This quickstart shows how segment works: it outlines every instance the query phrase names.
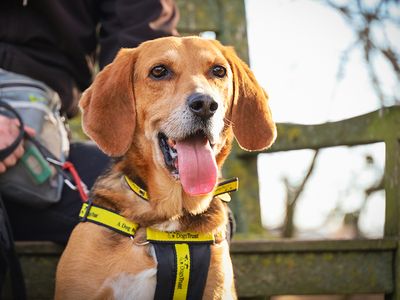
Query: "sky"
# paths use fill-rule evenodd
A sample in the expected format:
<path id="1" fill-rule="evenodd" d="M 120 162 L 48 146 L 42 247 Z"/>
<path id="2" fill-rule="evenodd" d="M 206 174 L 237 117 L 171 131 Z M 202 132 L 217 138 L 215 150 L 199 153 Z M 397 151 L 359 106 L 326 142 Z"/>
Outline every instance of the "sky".
<path id="1" fill-rule="evenodd" d="M 367 113 L 380 108 L 380 102 L 371 87 L 369 79 L 359 51 L 353 51 L 346 66 L 343 79 L 338 83 L 337 78 L 338 67 L 343 52 L 354 40 L 353 33 L 342 17 L 333 10 L 317 1 L 305 0 L 276 0 L 272 1 L 246 0 L 246 8 L 250 61 L 250 66 L 260 83 L 266 90 L 270 98 L 270 104 L 275 121 L 308 124 L 315 124 L 343 119 Z M 378 192 L 372 195 L 364 205 L 363 189 L 378 180 L 383 173 L 384 163 L 384 143 L 350 148 L 346 147 L 329 148 L 321 152 L 316 162 L 315 171 L 298 203 L 295 219 L 295 223 L 303 237 L 332 237 L 338 231 L 344 212 L 352 212 L 362 207 L 359 224 L 364 234 L 369 237 L 379 237 L 383 234 L 384 214 L 384 192 Z M 280 153 L 259 155 L 258 164 L 260 183 L 260 197 L 263 225 L 268 228 L 276 228 L 282 224 L 284 213 L 285 189 L 281 179 L 286 176 L 292 184 L 300 181 L 312 159 L 313 151 L 307 150 Z M 379 63 L 378 68 L 386 90 L 391 91 L 399 88 L 390 77 L 385 63 Z M 335 207 L 339 212 L 329 223 L 325 221 Z M 390 28 L 389 34 L 397 36 L 400 43 L 399 30 Z M 375 164 L 370 166 L 365 159 L 367 155 L 373 158 Z"/>

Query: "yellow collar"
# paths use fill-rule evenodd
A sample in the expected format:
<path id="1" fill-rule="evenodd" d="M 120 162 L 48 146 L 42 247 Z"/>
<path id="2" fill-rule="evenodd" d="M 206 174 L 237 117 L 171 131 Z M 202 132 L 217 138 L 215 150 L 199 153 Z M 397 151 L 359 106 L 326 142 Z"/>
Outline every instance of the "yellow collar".
<path id="1" fill-rule="evenodd" d="M 239 181 L 237 177 L 231 179 L 220 182 L 215 190 L 213 194 L 213 196 L 220 196 L 220 195 L 232 192 L 237 191 L 239 186 Z M 127 176 L 123 176 L 126 182 L 133 192 L 143 199 L 148 201 L 149 200 L 149 196 L 146 190 L 143 189 Z M 221 197 L 221 198 L 224 202 L 228 202 L 230 201 L 230 197 Z"/>

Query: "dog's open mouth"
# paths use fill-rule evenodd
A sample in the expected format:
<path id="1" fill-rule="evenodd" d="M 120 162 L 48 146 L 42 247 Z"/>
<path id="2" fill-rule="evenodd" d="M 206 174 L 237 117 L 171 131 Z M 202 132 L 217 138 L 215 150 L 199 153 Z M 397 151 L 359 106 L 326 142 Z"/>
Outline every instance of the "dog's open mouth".
<path id="1" fill-rule="evenodd" d="M 176 140 L 169 138 L 163 133 L 159 133 L 158 136 L 159 145 L 164 157 L 164 161 L 167 168 L 173 177 L 180 180 L 184 190 L 188 194 L 194 196 L 210 193 L 216 185 L 218 172 L 214 153 L 207 137 L 201 131 L 182 140 Z"/>

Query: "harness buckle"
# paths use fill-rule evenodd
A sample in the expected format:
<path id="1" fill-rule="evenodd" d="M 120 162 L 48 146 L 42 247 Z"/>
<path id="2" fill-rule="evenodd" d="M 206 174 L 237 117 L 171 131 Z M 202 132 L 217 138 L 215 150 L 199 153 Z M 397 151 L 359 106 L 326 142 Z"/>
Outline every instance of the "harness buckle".
<path id="1" fill-rule="evenodd" d="M 87 203 L 86 209 L 84 214 L 82 218 L 81 217 L 81 222 L 86 222 L 90 211 L 93 204 L 93 202 L 90 198 L 86 203 Z"/>

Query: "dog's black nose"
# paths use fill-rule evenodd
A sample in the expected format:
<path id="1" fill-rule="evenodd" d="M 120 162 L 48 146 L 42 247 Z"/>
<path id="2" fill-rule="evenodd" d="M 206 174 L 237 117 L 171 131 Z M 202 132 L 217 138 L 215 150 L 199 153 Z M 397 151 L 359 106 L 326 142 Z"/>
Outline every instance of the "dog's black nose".
<path id="1" fill-rule="evenodd" d="M 216 111 L 218 108 L 218 104 L 211 96 L 204 94 L 198 93 L 194 93 L 188 97 L 187 102 L 190 109 L 194 114 L 202 118 L 203 119 L 207 119 L 213 116 Z"/>

